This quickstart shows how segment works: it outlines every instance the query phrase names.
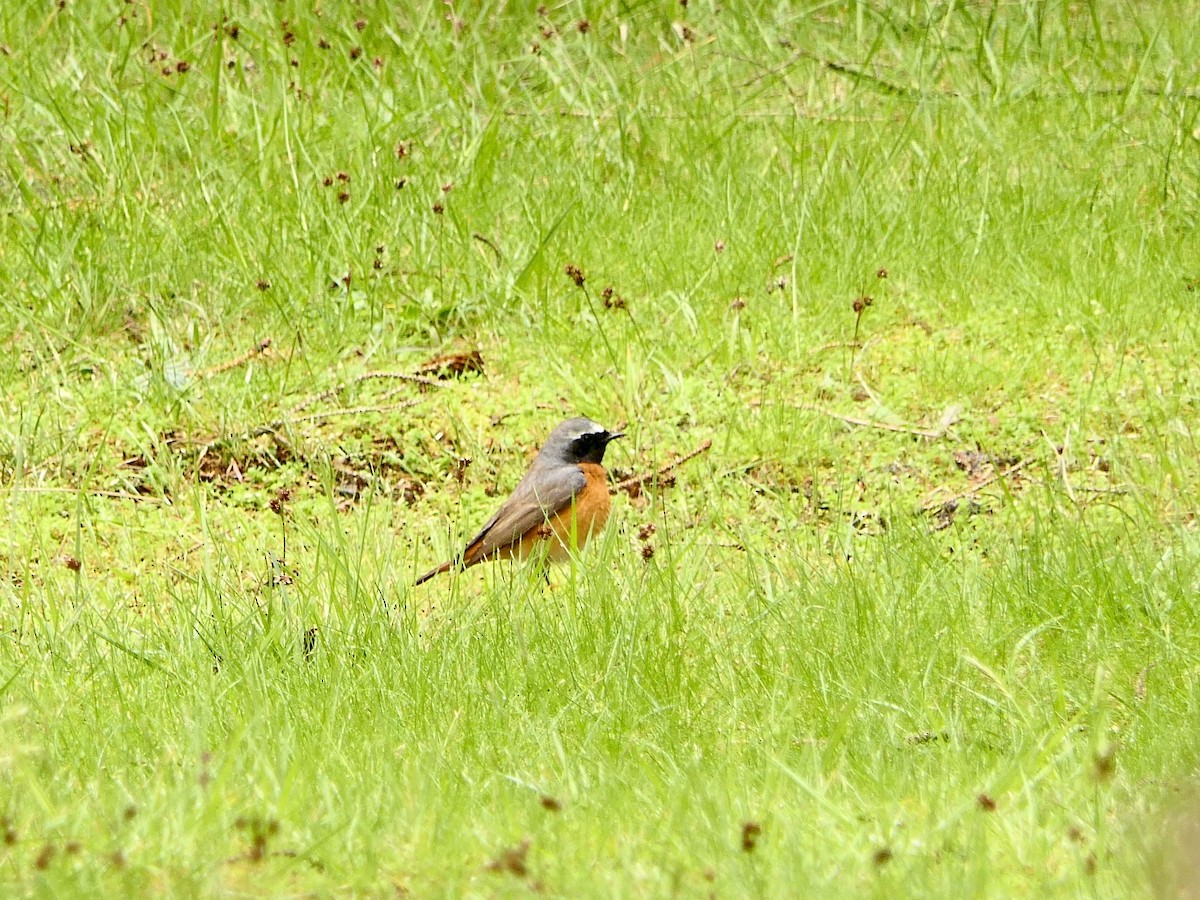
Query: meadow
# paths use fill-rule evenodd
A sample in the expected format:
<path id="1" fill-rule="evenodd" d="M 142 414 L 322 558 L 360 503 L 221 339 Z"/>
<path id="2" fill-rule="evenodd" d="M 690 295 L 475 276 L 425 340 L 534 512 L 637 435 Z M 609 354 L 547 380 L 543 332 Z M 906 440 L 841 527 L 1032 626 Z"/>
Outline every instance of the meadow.
<path id="1" fill-rule="evenodd" d="M 14 2 L 0 4 L 0 883 L 5 896 L 1191 897 L 1200 892 L 1200 695 L 1200 335 L 1200 4 L 1037 0 L 507 2 Z M 547 582 L 533 566 L 494 564 L 411 588 L 413 577 L 456 551 L 513 487 L 552 426 L 578 413 L 627 432 L 606 457 L 615 492 L 609 529 Z"/>

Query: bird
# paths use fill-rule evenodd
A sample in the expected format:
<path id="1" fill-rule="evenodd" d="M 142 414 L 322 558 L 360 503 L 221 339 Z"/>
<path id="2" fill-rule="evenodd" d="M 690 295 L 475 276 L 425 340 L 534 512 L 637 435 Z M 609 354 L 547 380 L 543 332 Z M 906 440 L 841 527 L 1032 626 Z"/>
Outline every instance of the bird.
<path id="1" fill-rule="evenodd" d="M 610 512 L 610 501 L 605 471 L 602 462 L 609 442 L 624 436 L 623 432 L 610 431 L 589 418 L 577 417 L 566 420 L 553 429 L 523 478 L 506 501 L 466 546 L 460 555 L 430 570 L 416 580 L 414 587 L 452 569 L 462 570 L 489 560 L 523 559 L 544 545 L 547 559 L 557 562 L 565 561 L 573 548 L 582 549 L 592 535 L 604 528 Z"/>

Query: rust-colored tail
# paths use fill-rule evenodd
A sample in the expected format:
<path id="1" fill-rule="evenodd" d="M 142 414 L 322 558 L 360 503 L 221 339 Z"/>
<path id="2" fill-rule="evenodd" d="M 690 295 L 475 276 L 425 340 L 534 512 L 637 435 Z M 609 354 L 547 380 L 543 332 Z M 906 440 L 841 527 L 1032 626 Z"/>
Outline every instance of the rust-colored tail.
<path id="1" fill-rule="evenodd" d="M 452 563 L 448 561 L 422 575 L 415 581 L 414 586 L 418 586 L 438 575 L 446 572 L 451 569 Z"/>

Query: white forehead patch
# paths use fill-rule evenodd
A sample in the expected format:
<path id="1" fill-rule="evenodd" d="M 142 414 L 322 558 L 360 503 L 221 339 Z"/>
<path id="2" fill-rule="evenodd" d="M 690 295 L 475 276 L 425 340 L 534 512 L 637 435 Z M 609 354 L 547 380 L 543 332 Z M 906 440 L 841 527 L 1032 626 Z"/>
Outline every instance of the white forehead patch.
<path id="1" fill-rule="evenodd" d="M 602 434 L 607 431 L 604 427 L 593 421 L 589 421 L 580 427 L 576 433 L 576 438 L 582 437 L 595 434 Z"/>

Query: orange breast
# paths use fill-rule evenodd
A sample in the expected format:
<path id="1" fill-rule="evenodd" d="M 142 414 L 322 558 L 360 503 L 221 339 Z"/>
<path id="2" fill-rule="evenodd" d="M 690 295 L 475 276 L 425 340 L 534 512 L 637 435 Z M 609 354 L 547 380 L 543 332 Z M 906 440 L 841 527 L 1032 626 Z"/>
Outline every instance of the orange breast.
<path id="1" fill-rule="evenodd" d="M 610 498 L 604 469 L 598 464 L 584 463 L 579 465 L 586 477 L 586 485 L 575 497 L 572 504 L 549 518 L 547 522 L 533 528 L 513 547 L 501 549 L 496 555 L 504 559 L 514 555 L 523 558 L 544 545 L 548 560 L 559 562 L 568 560 L 571 549 L 582 549 L 593 534 L 603 530 L 610 512 Z"/>

